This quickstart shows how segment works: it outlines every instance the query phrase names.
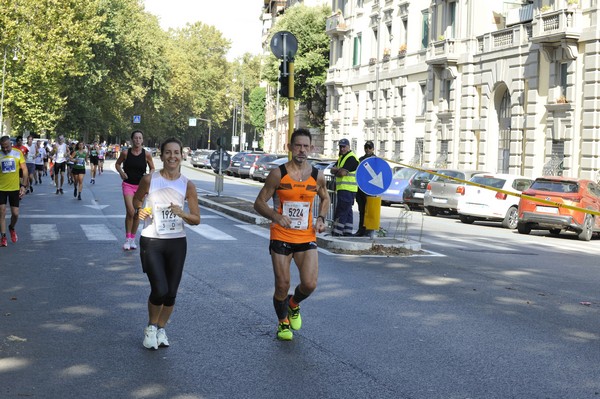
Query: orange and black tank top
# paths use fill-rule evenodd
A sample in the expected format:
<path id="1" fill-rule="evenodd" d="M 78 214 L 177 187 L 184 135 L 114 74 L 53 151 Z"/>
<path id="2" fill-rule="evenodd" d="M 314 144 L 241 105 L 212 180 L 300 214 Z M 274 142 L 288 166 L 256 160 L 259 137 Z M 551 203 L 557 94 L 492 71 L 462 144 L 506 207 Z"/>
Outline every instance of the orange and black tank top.
<path id="1" fill-rule="evenodd" d="M 286 215 L 292 219 L 292 224 L 291 228 L 285 228 L 276 223 L 271 223 L 270 235 L 271 239 L 296 244 L 316 241 L 316 233 L 313 224 L 313 203 L 317 190 L 317 182 L 318 170 L 313 167 L 309 178 L 305 181 L 297 181 L 292 179 L 287 172 L 285 165 L 280 165 L 281 178 L 279 186 L 276 190 L 274 197 L 274 208 L 278 213 Z"/>

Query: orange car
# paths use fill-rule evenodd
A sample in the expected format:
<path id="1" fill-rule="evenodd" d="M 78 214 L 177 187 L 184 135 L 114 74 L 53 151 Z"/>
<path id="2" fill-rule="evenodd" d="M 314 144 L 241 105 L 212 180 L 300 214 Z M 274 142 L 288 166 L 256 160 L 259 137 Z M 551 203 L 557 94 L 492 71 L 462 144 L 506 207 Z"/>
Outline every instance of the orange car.
<path id="1" fill-rule="evenodd" d="M 581 240 L 590 241 L 594 232 L 600 232 L 600 217 L 580 211 L 568 209 L 555 205 L 545 204 L 521 197 L 519 204 L 519 218 L 517 228 L 519 233 L 528 234 L 534 229 L 549 230 L 551 234 L 557 235 L 563 230 L 576 232 Z M 592 180 L 554 176 L 538 177 L 529 188 L 522 194 L 557 203 L 596 211 L 600 211 L 600 186 Z"/>

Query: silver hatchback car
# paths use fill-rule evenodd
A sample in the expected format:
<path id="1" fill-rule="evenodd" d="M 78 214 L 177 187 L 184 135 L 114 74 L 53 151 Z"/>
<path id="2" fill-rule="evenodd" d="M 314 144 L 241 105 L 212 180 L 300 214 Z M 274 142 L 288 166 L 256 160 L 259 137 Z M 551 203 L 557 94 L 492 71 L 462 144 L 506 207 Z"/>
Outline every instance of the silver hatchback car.
<path id="1" fill-rule="evenodd" d="M 457 214 L 458 199 L 465 193 L 465 184 L 459 182 L 448 177 L 456 178 L 465 181 L 470 180 L 473 175 L 487 172 L 476 170 L 468 170 L 464 171 L 460 170 L 442 169 L 437 171 L 438 174 L 429 183 L 426 191 L 424 195 L 424 207 L 425 213 L 431 216 L 435 216 L 439 213 L 450 214 Z"/>

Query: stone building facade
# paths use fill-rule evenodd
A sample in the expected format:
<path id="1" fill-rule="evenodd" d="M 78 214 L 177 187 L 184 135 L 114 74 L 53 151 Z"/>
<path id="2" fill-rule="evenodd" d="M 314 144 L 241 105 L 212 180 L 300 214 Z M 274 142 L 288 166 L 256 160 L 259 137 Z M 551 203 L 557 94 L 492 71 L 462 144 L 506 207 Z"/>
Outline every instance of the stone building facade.
<path id="1" fill-rule="evenodd" d="M 365 140 L 375 141 L 377 155 L 405 164 L 484 170 L 530 176 L 551 175 L 577 176 L 595 179 L 600 168 L 600 6 L 597 0 L 485 0 L 332 0 L 333 15 L 327 20 L 327 31 L 332 41 L 327 83 L 328 107 L 324 137 L 324 155 L 333 156 L 337 151 L 337 142 L 344 137 L 351 140 L 353 148 L 361 148 Z"/>

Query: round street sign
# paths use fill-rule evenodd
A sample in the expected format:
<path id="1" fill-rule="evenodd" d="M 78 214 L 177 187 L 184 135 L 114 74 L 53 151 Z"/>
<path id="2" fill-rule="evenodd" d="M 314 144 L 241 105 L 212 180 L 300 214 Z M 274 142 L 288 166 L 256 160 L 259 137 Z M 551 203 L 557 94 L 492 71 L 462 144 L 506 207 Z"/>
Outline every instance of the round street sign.
<path id="1" fill-rule="evenodd" d="M 284 56 L 293 58 L 297 52 L 298 46 L 298 42 L 295 36 L 291 32 L 285 31 L 279 31 L 274 34 L 271 40 L 270 45 L 273 54 L 279 59 L 284 59 Z M 283 53 L 285 48 L 285 54 Z"/>
<path id="2" fill-rule="evenodd" d="M 390 166 L 384 159 L 376 157 L 370 157 L 363 160 L 359 165 L 356 171 L 356 180 L 359 187 L 365 194 L 376 196 L 385 192 L 391 183 L 392 179 L 392 172 Z"/>
<path id="3" fill-rule="evenodd" d="M 229 167 L 231 159 L 231 156 L 224 150 L 221 157 L 220 151 L 214 151 L 210 156 L 210 163 L 212 168 L 218 172 L 219 168 L 223 171 Z"/>

